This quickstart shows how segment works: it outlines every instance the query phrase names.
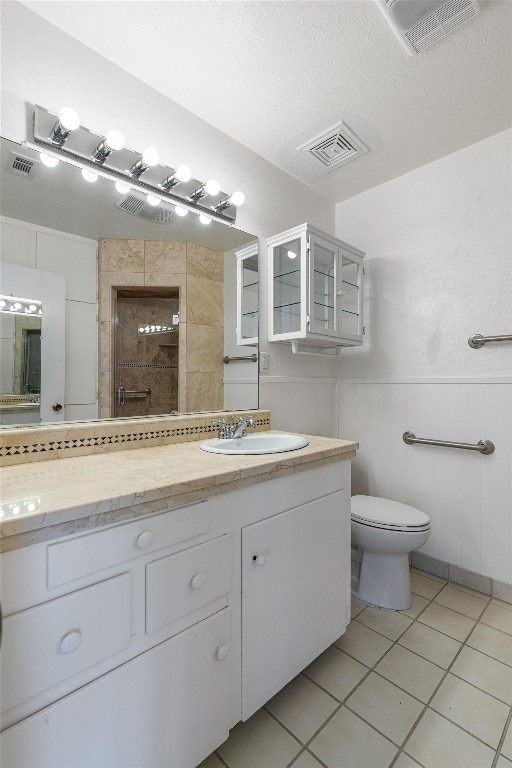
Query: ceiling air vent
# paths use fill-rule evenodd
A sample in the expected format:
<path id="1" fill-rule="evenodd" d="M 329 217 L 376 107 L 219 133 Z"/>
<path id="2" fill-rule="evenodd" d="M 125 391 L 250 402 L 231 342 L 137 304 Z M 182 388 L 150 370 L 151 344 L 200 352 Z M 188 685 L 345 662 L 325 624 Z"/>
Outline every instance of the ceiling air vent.
<path id="1" fill-rule="evenodd" d="M 21 177 L 32 180 L 36 174 L 39 161 L 22 155 L 16 152 L 11 152 L 8 157 L 5 167 L 6 172 Z"/>
<path id="2" fill-rule="evenodd" d="M 174 219 L 175 214 L 173 209 L 150 206 L 146 201 L 145 196 L 137 193 L 131 192 L 124 197 L 120 202 L 116 203 L 116 207 L 128 213 L 153 222 L 163 224 L 170 224 Z"/>
<path id="3" fill-rule="evenodd" d="M 414 55 L 430 46 L 478 14 L 480 10 L 480 0 L 423 0 L 375 0 L 395 34 L 410 55 Z"/>
<path id="4" fill-rule="evenodd" d="M 309 152 L 331 172 L 348 163 L 370 150 L 344 123 L 339 122 L 296 149 Z"/>

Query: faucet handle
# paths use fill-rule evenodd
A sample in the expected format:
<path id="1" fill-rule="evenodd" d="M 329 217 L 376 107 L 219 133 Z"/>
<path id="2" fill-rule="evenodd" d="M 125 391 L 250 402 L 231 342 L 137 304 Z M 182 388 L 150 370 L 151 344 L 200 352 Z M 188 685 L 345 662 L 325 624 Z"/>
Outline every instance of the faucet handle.
<path id="1" fill-rule="evenodd" d="M 225 439 L 230 437 L 229 428 L 225 418 L 215 418 L 211 420 L 212 424 L 219 426 L 219 431 L 218 435 L 219 439 Z"/>

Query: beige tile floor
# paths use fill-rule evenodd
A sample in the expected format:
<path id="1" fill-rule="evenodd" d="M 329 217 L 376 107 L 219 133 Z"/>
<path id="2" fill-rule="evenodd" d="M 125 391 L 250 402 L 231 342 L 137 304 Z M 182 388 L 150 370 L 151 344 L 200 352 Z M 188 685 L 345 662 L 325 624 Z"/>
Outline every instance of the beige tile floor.
<path id="1" fill-rule="evenodd" d="M 411 571 L 413 606 L 402 614 L 378 609 L 353 601 L 351 622 L 345 634 L 247 722 L 236 725 L 227 741 L 202 764 L 201 768 L 485 768 L 512 768 L 512 605 L 416 570 Z"/>

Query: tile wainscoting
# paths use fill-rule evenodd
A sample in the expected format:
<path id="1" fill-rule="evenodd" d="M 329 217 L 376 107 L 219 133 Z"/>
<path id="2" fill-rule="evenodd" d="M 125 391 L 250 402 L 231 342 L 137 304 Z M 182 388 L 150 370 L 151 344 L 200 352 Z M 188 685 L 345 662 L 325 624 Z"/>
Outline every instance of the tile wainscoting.
<path id="1" fill-rule="evenodd" d="M 438 561 L 508 584 L 512 583 L 512 475 L 511 471 L 512 381 L 504 377 L 492 379 L 413 381 L 342 381 L 339 386 L 339 436 L 359 441 L 360 447 L 352 469 L 352 493 L 376 495 L 412 505 L 426 512 L 432 520 L 432 534 L 421 553 Z M 407 429 L 420 437 L 474 443 L 482 439 L 492 440 L 497 448 L 490 457 L 473 452 L 422 445 L 406 446 L 401 437 Z"/>

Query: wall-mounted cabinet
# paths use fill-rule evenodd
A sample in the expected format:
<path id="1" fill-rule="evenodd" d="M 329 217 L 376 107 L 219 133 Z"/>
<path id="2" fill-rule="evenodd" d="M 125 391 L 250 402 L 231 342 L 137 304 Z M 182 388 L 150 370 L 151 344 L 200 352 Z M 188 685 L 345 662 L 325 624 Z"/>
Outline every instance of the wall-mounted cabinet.
<path id="1" fill-rule="evenodd" d="M 323 233 L 306 223 L 266 240 L 269 250 L 269 341 L 291 341 L 294 352 L 300 351 L 303 346 L 311 351 L 318 348 L 362 345 L 363 338 L 362 289 L 364 252 L 330 235 Z"/>
<path id="2" fill-rule="evenodd" d="M 246 248 L 236 253 L 237 263 L 237 345 L 241 346 L 258 345 L 258 319 L 259 307 L 258 292 L 259 288 L 258 267 L 258 244 L 254 243 Z"/>

